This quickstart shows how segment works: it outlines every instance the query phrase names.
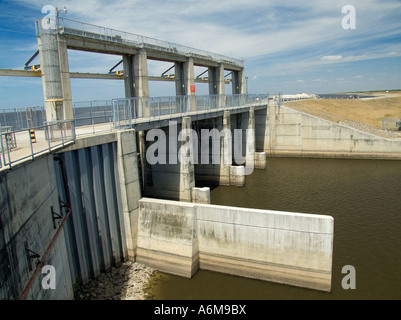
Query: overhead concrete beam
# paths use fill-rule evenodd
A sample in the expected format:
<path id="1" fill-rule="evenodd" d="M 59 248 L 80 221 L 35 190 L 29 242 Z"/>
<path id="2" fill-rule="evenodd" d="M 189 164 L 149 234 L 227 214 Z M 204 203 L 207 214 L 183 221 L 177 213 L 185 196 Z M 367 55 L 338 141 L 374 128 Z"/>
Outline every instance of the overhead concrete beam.
<path id="1" fill-rule="evenodd" d="M 124 78 L 123 74 L 119 75 L 115 74 L 89 73 L 70 72 L 70 79 L 94 79 L 117 80 L 123 80 Z M 38 78 L 42 76 L 41 70 L 36 71 L 18 70 L 4 69 L 0 69 L 0 76 L 21 77 L 34 77 Z M 155 76 L 149 76 L 149 81 L 160 81 L 173 82 L 177 80 L 175 78 L 171 78 Z M 208 83 L 208 80 L 202 79 L 195 79 L 195 83 Z"/>

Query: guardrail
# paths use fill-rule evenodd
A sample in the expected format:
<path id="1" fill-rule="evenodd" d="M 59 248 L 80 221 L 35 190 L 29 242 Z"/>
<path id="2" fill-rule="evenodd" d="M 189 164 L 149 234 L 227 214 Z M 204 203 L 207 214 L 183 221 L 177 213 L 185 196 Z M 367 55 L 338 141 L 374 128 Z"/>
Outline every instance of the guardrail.
<path id="1" fill-rule="evenodd" d="M 45 108 L 42 106 L 37 106 L 33 107 L 28 107 L 8 108 L 4 108 L 0 109 L 0 126 L 11 126 L 15 130 L 20 130 L 43 125 L 46 120 L 45 112 Z"/>
<path id="2" fill-rule="evenodd" d="M 113 109 L 113 125 L 114 129 L 122 129 L 134 127 L 138 121 L 151 121 L 180 116 L 197 114 L 223 110 L 226 110 L 230 108 L 243 106 L 251 104 L 263 104 L 267 105 L 269 102 L 269 95 L 212 95 L 198 96 L 157 97 L 133 98 L 112 99 Z"/>
<path id="3" fill-rule="evenodd" d="M 93 101 L 78 101 L 74 103 L 74 107 L 73 111 L 74 115 L 74 124 L 76 129 L 76 135 L 79 136 L 85 134 L 94 134 L 113 130 L 113 119 L 112 100 L 95 100 Z M 99 124 L 107 124 L 104 126 L 99 126 Z M 83 128 L 80 127 L 85 127 L 85 131 Z"/>
<path id="4" fill-rule="evenodd" d="M 176 44 L 132 33 L 117 30 L 70 19 L 58 17 L 58 22 L 57 24 L 59 33 L 74 35 L 93 39 L 119 43 L 124 43 L 128 45 L 132 45 L 136 47 L 157 50 L 171 53 L 175 53 L 190 57 L 190 56 L 197 57 L 204 59 L 208 59 L 224 63 L 225 62 L 236 65 L 240 67 L 244 67 L 244 60 L 237 59 L 187 46 Z M 43 18 L 36 21 L 36 32 L 39 36 L 41 28 L 40 24 Z"/>
<path id="5" fill-rule="evenodd" d="M 73 120 L 64 120 L 46 123 L 45 125 L 33 128 L 20 130 L 14 130 L 10 127 L 0 127 L 0 169 L 8 168 L 9 170 L 16 163 L 26 159 L 33 159 L 39 155 L 48 153 L 58 148 L 63 147 L 71 143 L 75 142 L 75 129 Z"/>

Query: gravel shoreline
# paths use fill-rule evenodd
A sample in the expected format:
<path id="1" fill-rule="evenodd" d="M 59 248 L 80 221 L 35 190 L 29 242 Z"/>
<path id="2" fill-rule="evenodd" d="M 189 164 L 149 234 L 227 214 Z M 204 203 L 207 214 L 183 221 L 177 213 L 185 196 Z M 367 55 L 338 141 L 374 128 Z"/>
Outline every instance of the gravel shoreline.
<path id="1" fill-rule="evenodd" d="M 117 268 L 112 268 L 108 271 L 99 275 L 96 279 L 90 280 L 88 283 L 77 288 L 75 292 L 75 300 L 144 300 L 153 298 L 145 291 L 151 278 L 156 271 L 140 263 L 127 261 Z"/>

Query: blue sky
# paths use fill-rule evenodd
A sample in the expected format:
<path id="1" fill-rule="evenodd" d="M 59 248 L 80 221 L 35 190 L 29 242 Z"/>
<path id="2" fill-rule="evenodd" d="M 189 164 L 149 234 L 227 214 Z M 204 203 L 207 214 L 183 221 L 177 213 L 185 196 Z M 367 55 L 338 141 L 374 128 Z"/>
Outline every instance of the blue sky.
<path id="1" fill-rule="evenodd" d="M 257 0 L 123 0 L 119 1 L 99 0 L 78 1 L 74 0 L 51 1 L 47 0 L 0 0 L 0 69 L 23 69 L 25 63 L 37 49 L 35 30 L 35 20 L 46 15 L 41 12 L 44 5 L 52 5 L 59 8 L 67 7 L 68 12 L 63 17 L 134 33 L 214 52 L 245 60 L 245 70 L 248 81 L 249 93 L 275 93 L 280 91 L 288 95 L 301 92 L 324 93 L 401 88 L 401 0 L 338 0 L 275 1 Z M 0 77 L 0 108 L 43 105 L 42 84 L 40 78 L 22 78 Z M 124 96 L 123 82 L 115 80 L 85 80 L 71 79 L 73 101 L 110 99 Z M 70 71 L 106 73 L 121 57 L 84 53 L 69 50 Z M 175 94 L 174 83 L 150 82 L 150 96 L 170 96 Z M 356 11 L 356 29 L 343 30 L 342 21 L 346 14 L 341 13 L 344 5 L 352 5 Z M 169 63 L 148 62 L 149 74 L 157 76 L 170 67 Z M 197 94 L 208 94 L 208 88 L 206 84 L 197 84 Z M 199 74 L 205 69 L 197 68 L 195 73 Z M 228 85 L 225 92 L 232 92 Z"/>

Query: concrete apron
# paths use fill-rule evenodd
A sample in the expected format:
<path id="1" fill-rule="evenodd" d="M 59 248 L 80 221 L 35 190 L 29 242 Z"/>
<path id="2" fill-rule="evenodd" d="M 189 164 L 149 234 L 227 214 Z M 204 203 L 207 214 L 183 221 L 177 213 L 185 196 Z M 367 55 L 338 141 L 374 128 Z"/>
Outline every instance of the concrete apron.
<path id="1" fill-rule="evenodd" d="M 330 292 L 331 287 L 334 225 L 334 218 L 327 216 L 240 208 L 154 199 L 142 198 L 139 203 L 138 238 L 136 254 L 137 261 L 164 272 L 190 278 L 200 269 L 213 271 Z"/>

